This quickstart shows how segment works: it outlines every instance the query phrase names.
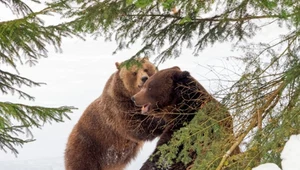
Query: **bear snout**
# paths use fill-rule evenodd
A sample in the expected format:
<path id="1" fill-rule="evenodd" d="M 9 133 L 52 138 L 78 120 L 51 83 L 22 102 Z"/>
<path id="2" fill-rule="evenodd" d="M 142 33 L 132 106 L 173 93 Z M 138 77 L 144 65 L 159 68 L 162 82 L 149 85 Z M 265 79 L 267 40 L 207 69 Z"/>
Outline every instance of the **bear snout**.
<path id="1" fill-rule="evenodd" d="M 141 79 L 144 84 L 148 79 L 148 77 L 147 76 L 143 76 Z"/>
<path id="2" fill-rule="evenodd" d="M 141 101 L 139 97 L 139 95 L 138 97 L 136 93 L 135 95 L 131 97 L 131 100 L 134 102 L 135 106 L 140 107 L 142 107 L 144 103 L 142 102 Z"/>

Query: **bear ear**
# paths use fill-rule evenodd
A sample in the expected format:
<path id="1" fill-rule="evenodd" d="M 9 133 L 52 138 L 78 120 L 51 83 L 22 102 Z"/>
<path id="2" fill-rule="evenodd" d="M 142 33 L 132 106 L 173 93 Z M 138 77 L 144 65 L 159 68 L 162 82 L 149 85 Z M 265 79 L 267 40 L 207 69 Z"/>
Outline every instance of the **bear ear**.
<path id="1" fill-rule="evenodd" d="M 190 76 L 190 73 L 187 71 L 183 71 L 181 74 L 182 79 L 183 78 L 186 78 Z"/>
<path id="2" fill-rule="evenodd" d="M 187 71 L 179 71 L 181 72 L 177 72 L 173 75 L 175 76 L 173 77 L 175 81 L 180 81 L 189 77 L 190 75 L 191 74 Z"/>
<path id="3" fill-rule="evenodd" d="M 118 62 L 115 63 L 117 69 L 119 70 L 120 69 L 120 65 L 122 65 Z"/>
<path id="4" fill-rule="evenodd" d="M 176 69 L 181 71 L 180 67 L 176 66 L 175 66 L 170 69 Z"/>
<path id="5" fill-rule="evenodd" d="M 146 56 L 142 58 L 142 61 L 149 61 L 149 57 L 147 56 Z"/>

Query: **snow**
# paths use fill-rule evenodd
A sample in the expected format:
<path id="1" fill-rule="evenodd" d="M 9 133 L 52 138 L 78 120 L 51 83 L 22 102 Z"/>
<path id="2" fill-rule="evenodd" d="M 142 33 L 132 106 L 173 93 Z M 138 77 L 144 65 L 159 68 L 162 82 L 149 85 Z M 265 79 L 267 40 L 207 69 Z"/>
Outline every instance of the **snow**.
<path id="1" fill-rule="evenodd" d="M 286 143 L 281 155 L 282 162 L 281 163 L 283 170 L 300 170 L 300 135 L 292 135 L 287 143 Z"/>
<path id="2" fill-rule="evenodd" d="M 282 170 L 300 170 L 300 134 L 298 135 L 292 135 L 288 141 L 287 141 L 281 154 L 281 158 L 282 160 L 281 164 L 282 166 Z M 253 168 L 253 170 L 281 170 L 276 164 L 272 163 L 267 163 L 260 165 L 257 167 Z"/>
<path id="3" fill-rule="evenodd" d="M 55 157 L 57 158 L 38 159 L 29 160 L 25 160 L 19 161 L 21 160 L 9 161 L 0 161 L 0 170 L 64 170 L 64 165 L 63 160 L 65 160 L 61 157 Z"/>
<path id="4" fill-rule="evenodd" d="M 266 164 L 259 165 L 259 166 L 252 169 L 253 170 L 281 170 L 276 164 L 272 163 L 264 163 Z"/>

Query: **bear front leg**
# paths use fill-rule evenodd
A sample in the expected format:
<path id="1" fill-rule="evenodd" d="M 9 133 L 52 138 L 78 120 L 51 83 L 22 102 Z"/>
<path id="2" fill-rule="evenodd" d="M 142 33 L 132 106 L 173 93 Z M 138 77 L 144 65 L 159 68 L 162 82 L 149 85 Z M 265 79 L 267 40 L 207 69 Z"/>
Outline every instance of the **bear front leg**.
<path id="1" fill-rule="evenodd" d="M 130 123 L 130 127 L 126 129 L 128 129 L 128 133 L 131 137 L 141 141 L 152 140 L 159 136 L 163 134 L 165 128 L 166 122 L 161 118 L 157 118 L 150 116 L 139 114 L 132 114 L 129 119 Z"/>

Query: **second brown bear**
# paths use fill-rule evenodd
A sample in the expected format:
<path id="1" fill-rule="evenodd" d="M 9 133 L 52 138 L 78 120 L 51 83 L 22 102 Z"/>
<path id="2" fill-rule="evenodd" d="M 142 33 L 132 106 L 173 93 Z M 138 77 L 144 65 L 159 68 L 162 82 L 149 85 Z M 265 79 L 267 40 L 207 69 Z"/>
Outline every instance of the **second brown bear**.
<path id="1" fill-rule="evenodd" d="M 166 144 L 171 140 L 173 134 L 188 123 L 194 118 L 196 113 L 208 103 L 210 103 L 213 107 L 210 112 L 205 113 L 212 117 L 214 114 L 214 119 L 217 119 L 228 135 L 228 141 L 234 141 L 232 117 L 226 109 L 206 91 L 204 87 L 197 81 L 186 71 L 181 71 L 179 67 L 168 68 L 170 69 L 161 70 L 147 80 L 142 89 L 136 94 L 132 98 L 136 105 L 142 107 L 142 113 L 154 115 L 157 117 L 162 117 L 167 121 L 167 126 L 156 145 L 159 146 Z M 142 170 L 185 170 L 190 166 L 184 164 L 181 162 L 176 162 L 166 168 L 157 165 L 158 161 L 160 158 L 160 154 L 155 154 L 153 158 L 146 161 L 141 169 Z M 239 148 L 236 148 L 232 154 L 240 153 Z M 156 147 L 155 153 L 159 150 Z M 222 112 L 217 112 L 218 108 Z M 174 158 L 175 160 L 178 156 L 177 154 Z M 190 151 L 193 156 L 193 151 Z"/>
<path id="2" fill-rule="evenodd" d="M 137 108 L 131 100 L 131 96 L 138 92 L 146 80 L 156 72 L 155 66 L 149 62 L 147 58 L 136 60 L 137 63 L 128 68 L 122 64 L 116 63 L 117 70 L 109 79 L 106 84 L 101 96 L 89 105 L 72 131 L 69 137 L 65 153 L 65 170 L 121 170 L 136 156 L 144 141 L 153 139 L 162 133 L 164 122 L 158 118 L 149 118 L 148 116 L 140 114 L 140 108 Z"/>

